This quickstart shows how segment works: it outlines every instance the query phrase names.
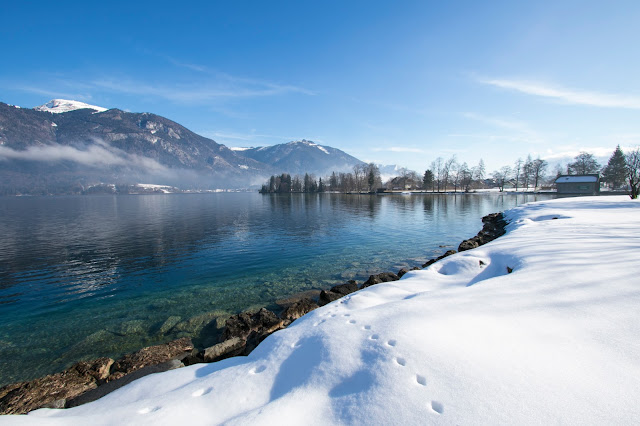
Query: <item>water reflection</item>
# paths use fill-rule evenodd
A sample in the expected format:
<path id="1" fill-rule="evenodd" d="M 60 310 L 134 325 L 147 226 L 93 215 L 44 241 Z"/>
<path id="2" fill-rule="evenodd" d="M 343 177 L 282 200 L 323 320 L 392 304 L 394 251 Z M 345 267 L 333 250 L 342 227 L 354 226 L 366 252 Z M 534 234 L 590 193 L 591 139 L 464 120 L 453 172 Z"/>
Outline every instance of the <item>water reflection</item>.
<path id="1" fill-rule="evenodd" d="M 458 194 L 386 195 L 307 194 L 275 195 L 245 194 L 177 194 L 173 195 L 24 198 L 0 198 L 0 320 L 4 326 L 0 330 L 0 384 L 57 371 L 82 357 L 113 356 L 184 335 L 198 336 L 198 328 L 188 328 L 200 314 L 210 319 L 266 304 L 300 291 L 325 288 L 348 279 L 365 280 L 369 274 L 419 265 L 442 252 L 444 248 L 478 233 L 483 215 L 530 201 L 538 196 Z M 183 325 L 162 329 L 167 320 Z"/>

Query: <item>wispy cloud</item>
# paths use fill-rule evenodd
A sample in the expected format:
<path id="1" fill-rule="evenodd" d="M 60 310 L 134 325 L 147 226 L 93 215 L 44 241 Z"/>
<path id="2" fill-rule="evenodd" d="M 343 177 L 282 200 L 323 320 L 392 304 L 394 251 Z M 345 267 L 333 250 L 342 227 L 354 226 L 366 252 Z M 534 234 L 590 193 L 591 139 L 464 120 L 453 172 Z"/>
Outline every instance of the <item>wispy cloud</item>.
<path id="1" fill-rule="evenodd" d="M 466 118 L 481 122 L 490 125 L 494 127 L 521 132 L 530 133 L 531 131 L 530 127 L 525 123 L 521 121 L 512 119 L 508 119 L 499 117 L 488 116 L 471 112 L 466 112 L 461 114 Z"/>
<path id="2" fill-rule="evenodd" d="M 58 75 L 52 75 L 47 78 L 42 78 L 42 83 L 37 85 L 30 83 L 26 84 L 20 81 L 6 81 L 0 82 L 1 86 L 15 90 L 44 95 L 48 97 L 87 100 L 91 99 L 93 94 L 103 93 L 112 94 L 119 94 L 157 98 L 183 104 L 187 103 L 204 104 L 219 100 L 275 96 L 288 94 L 315 95 L 313 91 L 293 85 L 283 84 L 262 80 L 233 76 L 200 68 L 207 73 L 199 74 L 198 78 L 190 78 L 181 82 L 152 82 L 148 80 L 143 81 L 127 76 L 120 75 L 100 76 L 92 78 L 74 78 L 69 76 L 62 78 Z M 197 70 L 198 65 L 181 64 Z"/>
<path id="3" fill-rule="evenodd" d="M 206 81 L 199 84 L 176 84 L 172 85 L 143 83 L 132 79 L 101 78 L 92 80 L 89 85 L 99 90 L 130 95 L 147 96 L 157 97 L 179 103 L 200 103 L 220 99 L 261 97 L 296 93 L 313 96 L 313 92 L 290 85 L 280 85 L 272 83 L 237 79 L 226 79 L 211 81 Z"/>
<path id="4" fill-rule="evenodd" d="M 423 149 L 411 147 L 405 147 L 394 146 L 390 147 L 381 147 L 373 148 L 373 151 L 378 152 L 386 152 L 407 153 L 423 153 L 427 152 Z"/>
<path id="5" fill-rule="evenodd" d="M 41 95 L 51 98 L 60 98 L 77 100 L 82 101 L 88 101 L 92 99 L 91 95 L 72 92 L 45 89 L 28 85 L 20 85 L 13 87 L 13 89 L 25 92 L 30 93 Z"/>
<path id="6" fill-rule="evenodd" d="M 521 80 L 499 79 L 487 79 L 482 78 L 478 79 L 481 83 L 504 89 L 511 90 L 526 94 L 548 98 L 571 104 L 611 108 L 640 109 L 640 96 L 620 94 L 607 93 L 578 89 L 573 89 L 545 83 Z"/>

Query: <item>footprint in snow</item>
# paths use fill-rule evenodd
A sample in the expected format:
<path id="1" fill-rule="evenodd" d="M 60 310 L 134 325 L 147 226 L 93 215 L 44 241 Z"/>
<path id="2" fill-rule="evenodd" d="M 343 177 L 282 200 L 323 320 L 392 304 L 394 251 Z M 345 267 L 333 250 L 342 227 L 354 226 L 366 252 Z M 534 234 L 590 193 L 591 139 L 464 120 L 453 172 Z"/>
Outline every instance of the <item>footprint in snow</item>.
<path id="1" fill-rule="evenodd" d="M 389 346 L 394 347 L 397 345 L 397 341 L 394 339 L 392 339 L 387 342 L 388 347 Z"/>
<path id="2" fill-rule="evenodd" d="M 261 373 L 266 370 L 266 366 L 264 365 L 263 365 L 253 368 L 249 371 L 251 375 L 252 374 L 257 374 Z"/>
<path id="3" fill-rule="evenodd" d="M 427 381 L 425 377 L 421 375 L 417 374 L 419 375 L 416 375 L 416 379 L 417 383 L 423 386 L 425 386 L 427 385 Z"/>
<path id="4" fill-rule="evenodd" d="M 374 334 L 370 336 L 370 339 L 373 340 L 377 340 L 379 339 L 379 335 L 378 334 Z"/>
<path id="5" fill-rule="evenodd" d="M 137 411 L 140 414 L 146 414 L 157 411 L 161 408 L 159 407 L 146 407 Z"/>
<path id="6" fill-rule="evenodd" d="M 356 320 L 352 320 L 354 319 L 350 320 L 347 322 L 350 324 L 356 324 Z"/>
<path id="7" fill-rule="evenodd" d="M 397 357 L 396 359 L 395 357 L 395 361 L 398 365 L 402 366 L 406 366 L 406 361 L 405 359 L 401 357 Z"/>
<path id="8" fill-rule="evenodd" d="M 444 408 L 443 404 L 437 401 L 431 401 L 431 409 L 435 412 L 439 414 L 442 414 L 444 410 Z"/>
<path id="9" fill-rule="evenodd" d="M 211 386 L 210 388 L 204 389 L 204 388 L 196 390 L 196 391 L 192 393 L 192 397 L 199 397 L 207 394 L 211 392 L 212 390 Z"/>
<path id="10" fill-rule="evenodd" d="M 364 325 L 362 328 L 365 330 L 371 330 L 371 325 Z"/>

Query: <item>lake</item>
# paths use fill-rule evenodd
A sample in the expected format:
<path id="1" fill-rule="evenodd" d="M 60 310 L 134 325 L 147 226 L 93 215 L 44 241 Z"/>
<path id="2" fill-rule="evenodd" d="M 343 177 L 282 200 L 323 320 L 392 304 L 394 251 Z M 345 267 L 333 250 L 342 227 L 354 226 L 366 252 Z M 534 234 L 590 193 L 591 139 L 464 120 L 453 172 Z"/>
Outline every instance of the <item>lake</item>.
<path id="1" fill-rule="evenodd" d="M 256 193 L 215 193 L 124 196 L 29 197 L 0 197 L 0 385 L 30 379 L 62 370 L 78 360 L 107 356 L 113 357 L 184 336 L 192 337 L 198 347 L 215 343 L 214 336 L 204 325 L 244 310 L 273 305 L 276 300 L 309 290 L 325 289 L 350 279 L 364 281 L 371 274 L 419 265 L 451 248 L 480 231 L 482 216 L 531 201 L 549 199 L 556 195 L 506 194 L 476 194 L 362 195 L 324 194 L 261 195 Z"/>

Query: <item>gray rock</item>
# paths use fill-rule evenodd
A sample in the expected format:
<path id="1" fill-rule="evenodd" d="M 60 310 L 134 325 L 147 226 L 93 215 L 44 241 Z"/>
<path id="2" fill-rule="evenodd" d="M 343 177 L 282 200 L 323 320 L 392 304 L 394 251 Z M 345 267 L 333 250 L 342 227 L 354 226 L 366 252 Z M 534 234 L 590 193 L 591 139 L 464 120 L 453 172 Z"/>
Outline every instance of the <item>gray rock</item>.
<path id="1" fill-rule="evenodd" d="M 234 337 L 232 338 L 205 349 L 204 354 L 204 362 L 213 362 L 233 356 L 241 354 L 246 346 L 246 341 L 238 337 Z"/>
<path id="2" fill-rule="evenodd" d="M 67 401 L 63 407 L 70 408 L 94 401 L 140 378 L 150 374 L 172 370 L 178 368 L 185 367 L 182 362 L 174 359 L 163 363 L 147 366 L 140 369 L 130 374 L 123 376 L 116 380 L 113 380 L 103 384 L 98 387 Z M 62 407 L 50 407 L 53 408 L 64 408 Z"/>
<path id="3" fill-rule="evenodd" d="M 343 295 L 331 291 L 327 291 L 323 290 L 320 294 L 319 299 L 319 306 L 323 306 L 336 300 L 340 299 Z"/>
<path id="4" fill-rule="evenodd" d="M 396 281 L 400 279 L 395 273 L 388 272 L 384 272 L 376 275 L 371 275 L 367 281 L 363 284 L 361 288 L 365 288 L 373 285 L 385 282 Z"/>
<path id="5" fill-rule="evenodd" d="M 109 358 L 100 358 L 89 362 L 79 362 L 68 369 L 56 374 L 50 375 L 28 382 L 24 382 L 8 385 L 0 389 L 0 414 L 23 414 L 33 410 L 47 406 L 59 406 L 64 401 L 72 399 L 96 387 L 108 377 L 110 367 L 114 361 Z"/>
<path id="6" fill-rule="evenodd" d="M 108 381 L 116 380 L 135 371 L 145 367 L 164 363 L 176 359 L 190 355 L 194 347 L 189 338 L 182 338 L 166 343 L 166 344 L 147 347 L 131 354 L 126 355 L 116 361 L 111 368 L 111 373 L 108 378 Z"/>
<path id="7" fill-rule="evenodd" d="M 253 331 L 261 335 L 268 335 L 283 327 L 283 321 L 272 312 L 262 307 L 258 312 L 253 313 L 247 312 L 231 316 L 227 321 L 221 339 L 223 342 L 234 337 L 238 337 L 245 340 Z"/>
<path id="8" fill-rule="evenodd" d="M 358 290 L 358 284 L 353 280 L 349 280 L 348 282 L 343 284 L 337 285 L 331 288 L 330 291 L 336 293 L 337 293 L 343 296 L 354 292 Z"/>
<path id="9" fill-rule="evenodd" d="M 319 305 L 310 299 L 302 299 L 298 301 L 291 305 L 283 311 L 280 315 L 281 318 L 286 321 L 291 322 L 301 317 L 307 313 L 319 307 Z"/>

